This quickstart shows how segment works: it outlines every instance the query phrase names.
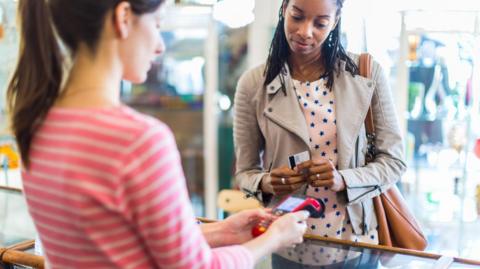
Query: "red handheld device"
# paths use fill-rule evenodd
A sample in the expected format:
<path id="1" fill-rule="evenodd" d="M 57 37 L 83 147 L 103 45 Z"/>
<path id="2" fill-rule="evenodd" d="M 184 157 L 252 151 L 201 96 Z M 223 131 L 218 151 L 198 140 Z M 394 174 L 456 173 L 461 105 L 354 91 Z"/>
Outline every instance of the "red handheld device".
<path id="1" fill-rule="evenodd" d="M 290 195 L 281 201 L 277 206 L 273 208 L 273 214 L 280 216 L 287 213 L 300 211 L 301 210 L 306 210 L 310 213 L 310 217 L 314 218 L 318 218 L 324 214 L 325 206 L 322 200 L 318 200 L 314 198 L 301 195 Z M 271 222 L 265 221 L 259 222 L 259 224 L 252 228 L 252 236 L 256 237 L 264 233 L 267 229 Z"/>

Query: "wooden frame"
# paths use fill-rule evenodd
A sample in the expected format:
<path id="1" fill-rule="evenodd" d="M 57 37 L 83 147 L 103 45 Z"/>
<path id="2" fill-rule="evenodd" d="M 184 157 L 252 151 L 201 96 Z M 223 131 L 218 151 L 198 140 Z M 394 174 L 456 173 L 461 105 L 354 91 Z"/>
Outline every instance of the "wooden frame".
<path id="1" fill-rule="evenodd" d="M 23 193 L 23 190 L 19 188 L 10 187 L 6 186 L 0 185 L 0 190 L 5 190 L 19 193 Z"/>
<path id="2" fill-rule="evenodd" d="M 348 241 L 339 239 L 332 238 L 328 238 L 311 234 L 305 234 L 304 239 L 316 240 L 319 241 L 338 244 L 346 246 L 350 246 L 364 248 L 391 252 L 397 254 L 401 254 L 433 259 L 439 261 L 443 256 L 442 255 L 406 249 L 391 247 L 384 246 L 365 243 Z M 453 257 L 453 262 L 458 262 L 470 265 L 476 265 L 480 266 L 480 261 L 473 260 Z M 203 218 L 197 218 L 197 220 L 203 223 L 209 223 L 216 222 L 216 220 L 209 219 Z"/>
<path id="3" fill-rule="evenodd" d="M 29 240 L 14 245 L 7 248 L 0 248 L 1 263 L 22 265 L 42 269 L 44 268 L 44 257 L 24 252 L 26 250 L 34 248 L 35 240 Z M 371 244 L 358 242 L 354 242 L 331 238 L 327 238 L 310 234 L 307 234 L 303 237 L 308 240 L 315 240 L 328 243 L 340 244 L 340 245 L 378 250 L 391 252 L 397 254 L 401 254 L 414 256 L 436 260 L 437 262 L 444 258 L 442 255 L 412 250 L 397 248 Z M 472 265 L 480 266 L 480 261 L 454 257 L 452 262 L 457 262 Z M 204 218 L 197 218 L 197 220 L 203 223 L 212 223 L 217 221 L 215 220 Z"/>
<path id="4" fill-rule="evenodd" d="M 24 252 L 26 250 L 34 248 L 35 240 L 29 240 L 11 246 L 6 248 L 0 248 L 0 253 L 1 263 L 26 266 L 41 269 L 45 268 L 44 267 L 45 262 L 44 257 Z"/>
<path id="5" fill-rule="evenodd" d="M 358 242 L 354 242 L 343 240 L 331 238 L 325 238 L 325 237 L 307 234 L 303 238 L 314 240 L 331 243 L 341 244 L 341 245 L 372 249 L 385 251 L 392 252 L 398 254 L 402 254 L 438 260 L 442 257 L 442 255 L 419 251 L 406 249 L 391 247 L 384 246 Z M 472 265 L 480 265 L 480 261 L 470 260 L 471 259 L 458 258 L 454 257 L 452 261 Z"/>

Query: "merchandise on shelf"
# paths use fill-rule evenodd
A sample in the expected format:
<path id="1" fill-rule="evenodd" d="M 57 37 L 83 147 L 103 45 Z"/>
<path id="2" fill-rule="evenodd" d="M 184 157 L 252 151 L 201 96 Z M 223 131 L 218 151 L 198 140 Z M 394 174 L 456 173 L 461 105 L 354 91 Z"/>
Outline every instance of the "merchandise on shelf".
<path id="1" fill-rule="evenodd" d="M 475 143 L 474 150 L 475 155 L 480 159 L 480 138 L 478 138 Z"/>
<path id="2" fill-rule="evenodd" d="M 2 167 L 10 169 L 15 169 L 19 167 L 19 156 L 14 147 L 12 144 L 0 144 L 0 162 L 2 166 Z"/>
<path id="3" fill-rule="evenodd" d="M 476 203 L 477 213 L 480 217 L 480 184 L 476 186 Z"/>

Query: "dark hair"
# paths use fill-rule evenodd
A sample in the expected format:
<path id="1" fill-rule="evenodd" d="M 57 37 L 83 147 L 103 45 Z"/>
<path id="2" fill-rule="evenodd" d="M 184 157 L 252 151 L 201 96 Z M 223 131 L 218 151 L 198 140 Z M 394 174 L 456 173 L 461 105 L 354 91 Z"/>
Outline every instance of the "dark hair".
<path id="1" fill-rule="evenodd" d="M 20 24 L 20 42 L 18 62 L 8 86 L 7 93 L 8 105 L 12 119 L 12 127 L 24 165 L 28 168 L 29 162 L 28 156 L 32 139 L 35 132 L 58 97 L 63 77 L 64 64 L 59 42 L 56 37 L 56 33 L 69 50 L 70 54 L 74 56 L 80 43 L 84 43 L 94 53 L 108 13 L 122 2 L 129 2 L 133 12 L 138 15 L 153 12 L 162 4 L 164 0 L 28 0 L 20 0 L 18 4 L 18 12 Z"/>
<path id="2" fill-rule="evenodd" d="M 353 76 L 358 74 L 358 68 L 354 61 L 348 56 L 340 41 L 341 27 L 341 19 L 340 17 L 335 28 L 332 30 L 321 48 L 322 52 L 322 60 L 325 66 L 325 73 L 324 75 L 327 79 L 327 87 L 331 90 L 334 82 L 334 73 L 340 69 L 340 61 L 343 60 L 346 62 L 346 70 L 350 72 Z M 264 86 L 266 86 L 274 80 L 275 78 L 281 71 L 290 54 L 290 50 L 285 36 L 284 27 L 285 19 L 283 15 L 283 8 L 287 6 L 290 0 L 283 0 L 279 13 L 279 19 L 270 48 L 268 57 L 264 72 L 265 78 Z M 337 17 L 341 15 L 341 10 L 345 0 L 335 0 L 337 7 Z"/>

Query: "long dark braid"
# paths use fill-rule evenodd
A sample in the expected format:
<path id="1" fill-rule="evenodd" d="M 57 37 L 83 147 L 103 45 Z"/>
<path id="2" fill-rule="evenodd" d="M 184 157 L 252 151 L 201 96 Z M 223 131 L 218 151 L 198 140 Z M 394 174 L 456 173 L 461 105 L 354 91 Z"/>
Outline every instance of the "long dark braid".
<path id="1" fill-rule="evenodd" d="M 325 68 L 325 72 L 324 76 L 327 77 L 327 88 L 332 89 L 334 81 L 334 76 L 340 69 L 341 60 L 346 61 L 346 67 L 344 68 L 354 76 L 358 73 L 358 67 L 352 59 L 347 54 L 340 41 L 341 25 L 341 19 L 340 17 L 336 27 L 331 32 L 322 46 L 322 58 Z M 275 78 L 281 71 L 290 54 L 290 50 L 285 36 L 284 27 L 285 19 L 283 15 L 283 7 L 288 4 L 289 0 L 283 0 L 279 13 L 279 20 L 272 41 L 264 72 L 265 78 L 264 86 L 266 86 L 274 80 Z M 345 0 L 336 0 L 337 8 L 337 16 L 340 16 L 342 7 Z"/>
<path id="2" fill-rule="evenodd" d="M 288 0 L 284 0 L 280 7 L 279 14 L 279 20 L 277 24 L 275 32 L 272 40 L 264 72 L 265 79 L 264 86 L 267 86 L 280 72 L 288 58 L 290 54 L 290 50 L 285 36 L 284 27 L 285 19 L 283 15 L 283 6 L 288 4 Z"/>

